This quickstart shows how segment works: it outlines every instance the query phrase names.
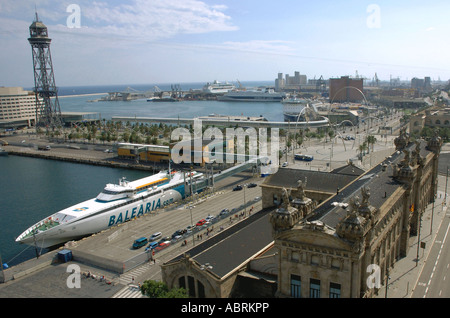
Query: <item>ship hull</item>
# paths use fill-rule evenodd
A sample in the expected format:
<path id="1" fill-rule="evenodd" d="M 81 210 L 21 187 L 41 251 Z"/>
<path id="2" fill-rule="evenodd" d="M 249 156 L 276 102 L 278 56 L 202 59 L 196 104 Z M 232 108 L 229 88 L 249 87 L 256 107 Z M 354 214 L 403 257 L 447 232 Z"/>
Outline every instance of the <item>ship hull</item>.
<path id="1" fill-rule="evenodd" d="M 114 208 L 115 207 L 108 208 L 103 212 L 101 211 L 92 213 L 68 223 L 58 225 L 43 232 L 28 235 L 23 238 L 19 237 L 16 241 L 23 244 L 34 245 L 41 248 L 47 248 L 96 233 L 100 232 L 109 228 L 145 215 L 184 198 L 185 194 L 184 187 L 184 182 L 176 187 L 160 193 L 137 201 L 132 199 L 130 203 L 119 203 L 120 207 Z"/>

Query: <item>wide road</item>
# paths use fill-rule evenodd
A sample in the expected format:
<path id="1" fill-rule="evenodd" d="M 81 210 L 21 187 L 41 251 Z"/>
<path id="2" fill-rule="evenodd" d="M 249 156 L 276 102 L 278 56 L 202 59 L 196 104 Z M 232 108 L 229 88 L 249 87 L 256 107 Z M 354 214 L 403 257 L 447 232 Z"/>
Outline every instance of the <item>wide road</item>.
<path id="1" fill-rule="evenodd" d="M 96 234 L 95 237 L 79 241 L 72 249 L 77 256 L 77 251 L 90 254 L 94 258 L 99 257 L 124 262 L 126 272 L 146 261 L 150 255 L 144 252 L 144 248 L 136 250 L 132 249 L 133 241 L 141 236 L 149 237 L 156 232 L 162 232 L 162 237 L 171 237 L 174 232 L 181 229 L 185 229 L 188 225 L 196 224 L 199 220 L 204 219 L 209 215 L 216 216 L 223 209 L 229 209 L 231 213 L 225 218 L 211 224 L 208 230 L 215 229 L 208 235 L 214 235 L 221 227 L 225 228 L 235 223 L 240 219 L 239 215 L 243 212 L 249 212 L 252 207 L 254 212 L 261 210 L 261 188 L 258 186 L 251 188 L 244 187 L 241 191 L 231 191 L 236 184 L 244 185 L 253 182 L 259 185 L 264 179 L 257 176 L 253 177 L 251 173 L 242 172 L 215 184 L 220 189 L 213 194 L 193 199 L 164 210 L 158 210 L 142 217 Z M 172 242 L 168 248 L 156 253 L 155 258 L 159 261 L 169 259 L 192 247 L 193 243 L 198 245 L 198 241 L 207 239 L 206 228 L 201 231 L 195 232 L 193 236 L 186 237 L 177 242 Z M 188 242 L 187 246 L 180 246 L 185 238 Z M 202 234 L 201 238 L 196 235 Z"/>
<path id="2" fill-rule="evenodd" d="M 450 241 L 449 237 L 450 225 L 450 213 L 446 207 L 443 208 L 446 214 L 437 230 L 438 231 L 424 266 L 418 280 L 417 285 L 412 295 L 413 298 L 450 298 L 450 286 L 449 282 L 450 278 Z"/>

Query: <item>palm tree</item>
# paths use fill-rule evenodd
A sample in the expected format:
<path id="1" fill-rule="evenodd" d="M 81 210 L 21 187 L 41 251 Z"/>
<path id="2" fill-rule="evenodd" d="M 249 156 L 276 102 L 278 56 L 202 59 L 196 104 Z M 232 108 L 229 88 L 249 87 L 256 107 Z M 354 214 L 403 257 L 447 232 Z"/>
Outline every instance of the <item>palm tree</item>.
<path id="1" fill-rule="evenodd" d="M 364 143 L 360 144 L 358 149 L 360 158 L 361 162 L 364 154 L 364 152 L 367 148 L 367 145 L 365 141 Z"/>
<path id="2" fill-rule="evenodd" d="M 368 146 L 367 150 L 368 149 L 369 151 L 369 147 L 372 146 L 372 152 L 374 149 L 374 144 L 375 144 L 377 140 L 375 136 L 371 135 L 368 135 L 366 139 L 366 142 Z"/>

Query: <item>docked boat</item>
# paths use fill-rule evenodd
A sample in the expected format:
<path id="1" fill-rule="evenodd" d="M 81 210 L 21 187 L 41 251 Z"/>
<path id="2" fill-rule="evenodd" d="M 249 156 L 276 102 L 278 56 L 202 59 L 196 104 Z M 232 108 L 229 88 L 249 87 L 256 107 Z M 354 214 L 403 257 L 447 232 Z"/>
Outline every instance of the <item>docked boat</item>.
<path id="1" fill-rule="evenodd" d="M 286 97 L 286 93 L 280 93 L 276 92 L 272 89 L 266 89 L 264 90 L 253 90 L 245 91 L 239 90 L 235 91 L 231 91 L 227 93 L 222 96 L 218 96 L 217 99 L 219 101 L 226 101 L 249 102 L 281 102 Z"/>
<path id="2" fill-rule="evenodd" d="M 319 104 L 307 99 L 295 98 L 287 98 L 282 101 L 283 107 L 284 122 L 295 122 L 314 121 L 319 120 L 321 116 L 318 115 L 316 106 Z"/>
<path id="3" fill-rule="evenodd" d="M 179 102 L 179 99 L 171 97 L 161 97 L 163 98 L 157 97 L 153 97 L 148 99 L 147 98 L 147 102 Z"/>
<path id="4" fill-rule="evenodd" d="M 203 92 L 207 93 L 216 94 L 223 94 L 227 93 L 232 90 L 236 89 L 235 85 L 232 84 L 227 82 L 226 83 L 222 83 L 215 80 L 213 83 L 207 83 L 203 88 Z"/>
<path id="5" fill-rule="evenodd" d="M 8 152 L 2 148 L 0 148 L 0 156 L 8 156 Z"/>
<path id="6" fill-rule="evenodd" d="M 16 242 L 34 245 L 44 248 L 53 246 L 99 232 L 108 228 L 141 216 L 180 200 L 189 195 L 191 189 L 202 190 L 195 185 L 204 179 L 203 174 L 196 172 L 189 173 L 162 171 L 160 173 L 134 181 L 130 182 L 122 178 L 118 184 L 107 184 L 102 192 L 95 198 L 80 203 L 62 210 L 53 214 L 30 227 L 17 237 Z"/>

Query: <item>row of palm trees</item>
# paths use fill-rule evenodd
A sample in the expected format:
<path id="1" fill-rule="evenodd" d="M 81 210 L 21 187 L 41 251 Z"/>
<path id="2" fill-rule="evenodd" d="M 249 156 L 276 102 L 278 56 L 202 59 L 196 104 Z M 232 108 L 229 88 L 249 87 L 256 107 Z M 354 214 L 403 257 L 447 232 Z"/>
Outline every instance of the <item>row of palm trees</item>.
<path id="1" fill-rule="evenodd" d="M 375 136 L 371 135 L 368 135 L 364 141 L 364 142 L 360 144 L 358 148 L 359 156 L 359 157 L 361 161 L 364 155 L 365 155 L 365 151 L 367 150 L 367 154 L 371 153 L 370 152 L 370 147 L 372 147 L 372 152 L 374 149 L 374 144 L 375 144 L 377 140 Z"/>
<path id="2" fill-rule="evenodd" d="M 163 124 L 155 124 L 151 125 L 126 122 L 126 123 L 112 121 L 103 119 L 102 121 L 73 124 L 70 128 L 60 126 L 52 130 L 45 130 L 39 127 L 36 130 L 38 135 L 44 134 L 49 138 L 65 139 L 63 141 L 70 141 L 94 143 L 97 141 L 112 143 L 123 142 L 152 144 L 163 144 L 165 138 L 169 137 L 173 127 Z"/>

